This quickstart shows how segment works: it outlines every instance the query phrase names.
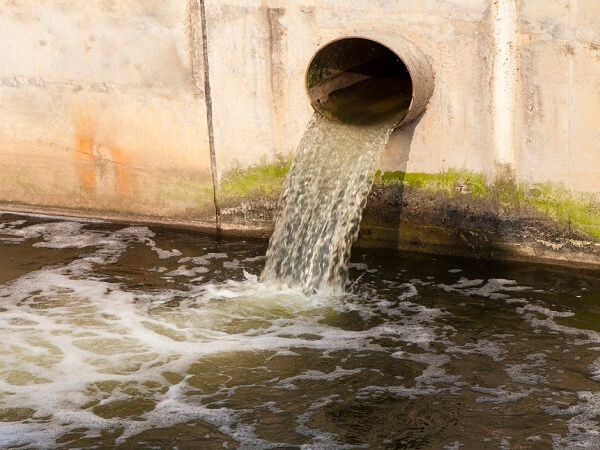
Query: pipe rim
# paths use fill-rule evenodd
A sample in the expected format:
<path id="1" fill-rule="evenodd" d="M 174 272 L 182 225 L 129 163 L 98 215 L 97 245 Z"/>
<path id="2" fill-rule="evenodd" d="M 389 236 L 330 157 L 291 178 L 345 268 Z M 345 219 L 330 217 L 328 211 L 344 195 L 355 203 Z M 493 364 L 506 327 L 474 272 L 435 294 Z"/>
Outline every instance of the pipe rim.
<path id="1" fill-rule="evenodd" d="M 414 109 L 415 103 L 415 93 L 414 70 L 406 63 L 405 58 L 401 55 L 388 44 L 365 34 L 353 34 L 335 38 L 320 46 L 310 59 L 304 74 L 304 89 L 313 110 L 317 113 L 323 115 L 323 113 L 314 107 L 308 87 L 308 77 L 310 68 L 317 57 L 324 49 L 337 42 L 353 39 L 360 39 L 367 40 L 382 46 L 397 56 L 407 69 L 411 82 L 411 100 L 405 114 L 398 122 L 395 126 L 397 127 L 402 125 L 406 122 L 406 118 L 410 116 L 411 111 Z"/>

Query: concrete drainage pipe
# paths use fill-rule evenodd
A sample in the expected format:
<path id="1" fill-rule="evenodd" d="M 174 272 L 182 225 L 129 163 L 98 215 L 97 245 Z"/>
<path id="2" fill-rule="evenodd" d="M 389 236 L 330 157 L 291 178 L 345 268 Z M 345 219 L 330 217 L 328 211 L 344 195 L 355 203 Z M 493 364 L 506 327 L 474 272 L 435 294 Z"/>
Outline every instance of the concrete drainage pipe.
<path id="1" fill-rule="evenodd" d="M 433 72 L 427 58 L 415 45 L 403 38 L 393 35 L 380 34 L 375 37 L 346 37 L 332 41 L 321 48 L 312 59 L 306 72 L 306 87 L 313 109 L 331 119 L 346 123 L 369 124 L 387 120 L 397 120 L 397 127 L 413 120 L 423 112 L 433 92 L 434 82 Z"/>

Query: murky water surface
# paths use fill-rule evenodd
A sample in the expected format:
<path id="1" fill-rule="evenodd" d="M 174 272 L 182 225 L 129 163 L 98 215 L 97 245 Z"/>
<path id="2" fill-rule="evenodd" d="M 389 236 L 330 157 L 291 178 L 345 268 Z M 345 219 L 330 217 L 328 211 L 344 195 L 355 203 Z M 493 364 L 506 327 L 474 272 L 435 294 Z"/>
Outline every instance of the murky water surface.
<path id="1" fill-rule="evenodd" d="M 308 297 L 296 290 L 277 291 L 256 282 L 264 264 L 265 243 L 235 240 L 218 242 L 197 234 L 113 225 L 27 218 L 6 214 L 0 216 L 0 447 L 131 448 L 455 448 L 495 448 L 600 447 L 600 282 L 594 273 L 531 265 L 495 263 L 387 252 L 354 251 L 346 295 L 322 293 Z"/>

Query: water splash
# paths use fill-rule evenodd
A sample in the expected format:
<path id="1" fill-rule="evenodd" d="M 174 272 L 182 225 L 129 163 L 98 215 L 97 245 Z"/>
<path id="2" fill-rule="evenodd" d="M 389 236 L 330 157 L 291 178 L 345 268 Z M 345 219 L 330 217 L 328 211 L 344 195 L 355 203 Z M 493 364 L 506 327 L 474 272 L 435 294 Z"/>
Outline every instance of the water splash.
<path id="1" fill-rule="evenodd" d="M 266 264 L 261 276 L 261 281 L 283 287 L 296 287 L 308 292 L 325 288 L 341 289 L 347 277 L 347 267 L 352 243 L 356 240 L 363 211 L 381 153 L 398 121 L 397 117 L 372 125 L 357 125 L 335 122 L 315 113 L 302 139 L 290 172 L 286 180 L 280 201 L 280 211 L 266 256 Z"/>

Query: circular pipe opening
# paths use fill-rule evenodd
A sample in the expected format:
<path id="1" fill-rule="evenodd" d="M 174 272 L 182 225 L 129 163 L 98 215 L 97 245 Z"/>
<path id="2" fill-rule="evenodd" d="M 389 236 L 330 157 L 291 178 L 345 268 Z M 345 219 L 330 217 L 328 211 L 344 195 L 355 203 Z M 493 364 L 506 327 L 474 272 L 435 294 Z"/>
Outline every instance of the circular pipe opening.
<path id="1" fill-rule="evenodd" d="M 346 123 L 367 124 L 395 120 L 398 125 L 406 118 L 413 98 L 413 81 L 408 67 L 398 55 L 388 47 L 369 39 L 354 37 L 340 39 L 332 42 L 320 49 L 310 62 L 306 75 L 306 89 L 312 105 L 315 110 L 330 119 Z"/>

